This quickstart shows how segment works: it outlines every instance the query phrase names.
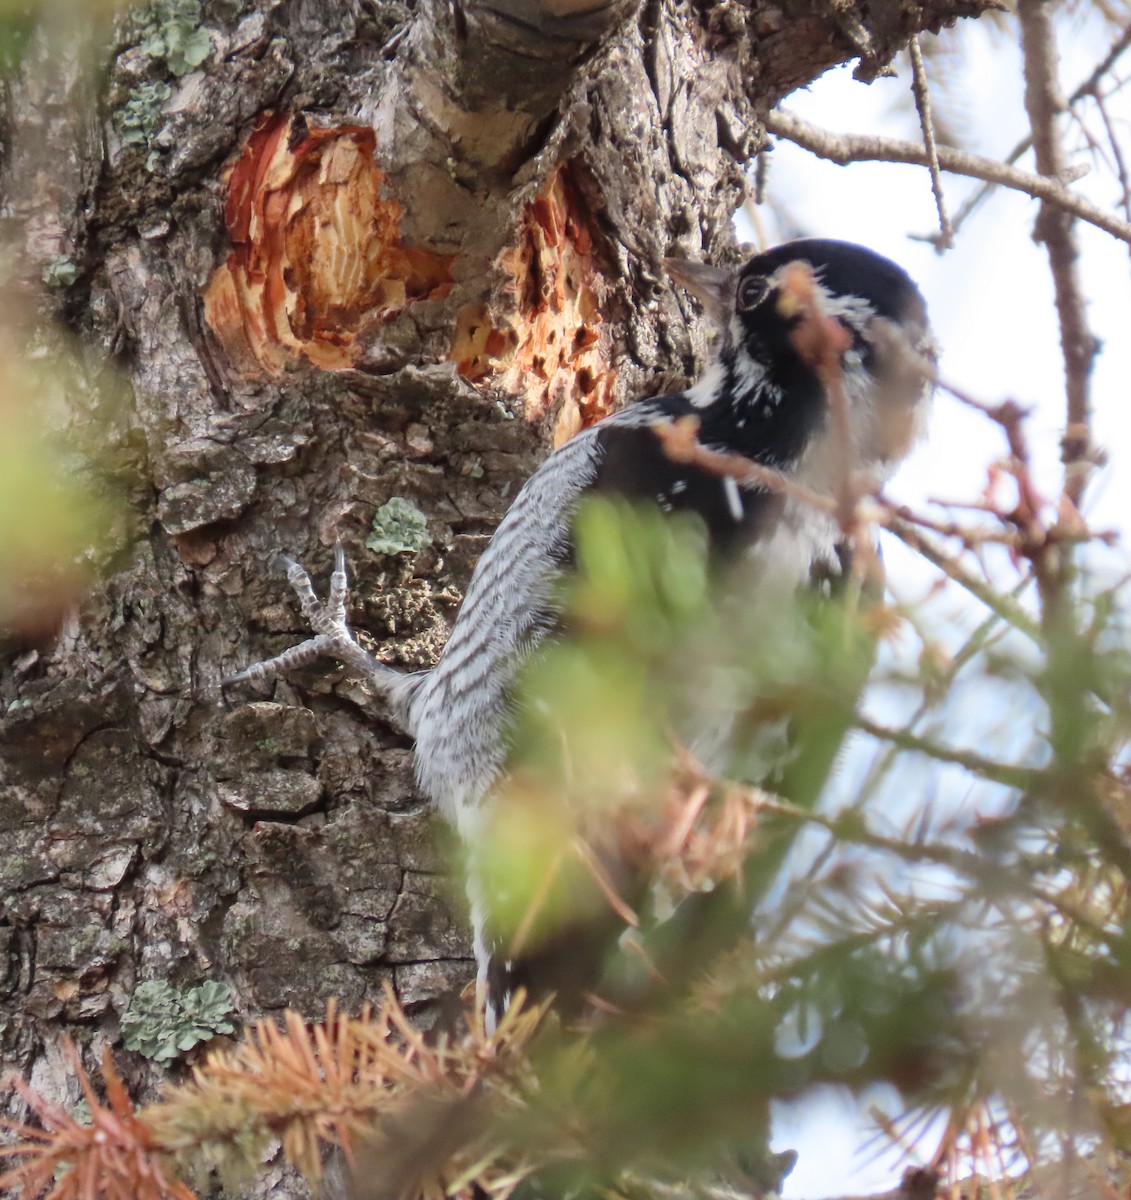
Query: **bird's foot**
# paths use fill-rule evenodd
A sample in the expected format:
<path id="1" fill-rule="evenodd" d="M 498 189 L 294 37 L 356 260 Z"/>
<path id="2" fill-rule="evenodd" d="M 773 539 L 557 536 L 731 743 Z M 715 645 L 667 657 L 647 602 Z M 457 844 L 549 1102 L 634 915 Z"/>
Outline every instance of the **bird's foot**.
<path id="1" fill-rule="evenodd" d="M 349 588 L 344 549 L 339 544 L 335 549 L 335 564 L 325 602 L 318 600 L 308 573 L 300 563 L 284 555 L 279 555 L 287 568 L 287 578 L 298 598 L 303 614 L 315 636 L 270 659 L 255 663 L 221 681 L 223 687 L 247 681 L 261 686 L 295 668 L 307 665 L 320 657 L 335 657 L 351 670 L 366 678 L 382 676 L 389 671 L 358 644 L 346 621 Z"/>

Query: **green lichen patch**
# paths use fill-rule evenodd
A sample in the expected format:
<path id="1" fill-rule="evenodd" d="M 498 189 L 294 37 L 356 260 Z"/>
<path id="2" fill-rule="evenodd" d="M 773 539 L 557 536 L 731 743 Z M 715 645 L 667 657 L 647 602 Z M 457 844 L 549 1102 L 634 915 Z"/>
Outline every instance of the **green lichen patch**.
<path id="1" fill-rule="evenodd" d="M 54 290 L 63 290 L 72 285 L 78 279 L 79 271 L 77 264 L 67 257 L 59 257 L 48 262 L 43 268 L 42 277 L 45 286 Z"/>
<path id="2" fill-rule="evenodd" d="M 123 141 L 127 144 L 146 144 L 157 126 L 162 109 L 172 94 L 172 86 L 162 81 L 140 83 L 125 104 L 116 112 L 116 122 Z"/>
<path id="3" fill-rule="evenodd" d="M 124 144 L 145 146 L 150 151 L 145 166 L 150 172 L 155 171 L 159 154 L 152 142 L 165 106 L 174 91 L 163 75 L 179 78 L 204 63 L 211 51 L 212 44 L 210 31 L 201 25 L 201 6 L 198 0 L 152 0 L 134 16 L 134 28 L 139 51 L 149 60 L 148 78 L 131 87 L 126 98 L 114 111 L 114 124 Z"/>
<path id="4" fill-rule="evenodd" d="M 139 15 L 142 51 L 153 59 L 163 60 L 172 76 L 179 78 L 204 62 L 211 50 L 211 40 L 208 30 L 201 26 L 201 8 L 199 0 L 153 0 Z"/>
<path id="5" fill-rule="evenodd" d="M 235 1026 L 229 1018 L 234 1010 L 234 994 L 227 984 L 210 980 L 182 992 L 163 980 L 151 980 L 139 984 L 121 1021 L 121 1029 L 126 1047 L 158 1062 L 168 1062 L 202 1042 L 221 1034 L 234 1033 Z"/>
<path id="6" fill-rule="evenodd" d="M 117 109 L 114 115 L 114 122 L 124 145 L 142 145 L 151 149 L 146 163 L 147 170 L 151 172 L 155 169 L 158 153 L 151 145 L 151 140 L 158 127 L 164 106 L 172 94 L 172 87 L 164 81 L 148 81 L 138 85 L 124 104 Z"/>
<path id="7" fill-rule="evenodd" d="M 414 504 L 402 497 L 393 497 L 378 509 L 374 515 L 372 533 L 366 541 L 367 547 L 377 553 L 391 555 L 403 552 L 416 553 L 425 548 L 431 541 L 427 526 L 427 518 Z"/>

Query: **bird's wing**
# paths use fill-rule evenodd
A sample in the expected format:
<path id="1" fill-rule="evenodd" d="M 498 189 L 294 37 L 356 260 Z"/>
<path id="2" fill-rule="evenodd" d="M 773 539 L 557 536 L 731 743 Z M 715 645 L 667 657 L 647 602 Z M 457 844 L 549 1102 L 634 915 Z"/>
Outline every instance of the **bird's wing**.
<path id="1" fill-rule="evenodd" d="M 775 517 L 782 509 L 781 497 L 763 488 L 747 486 L 695 464 L 676 461 L 667 454 L 664 444 L 652 427 L 655 422 L 691 415 L 696 411 L 684 393 L 656 398 L 636 416 L 649 418 L 623 422 L 611 421 L 598 426 L 599 460 L 589 491 L 595 494 L 613 495 L 655 506 L 665 512 L 698 514 L 706 528 L 711 559 L 718 565 L 747 550 L 772 528 Z"/>
<path id="2" fill-rule="evenodd" d="M 559 582 L 572 557 L 572 519 L 581 498 L 593 489 L 600 475 L 610 429 L 633 431 L 645 442 L 657 440 L 646 428 L 663 414 L 659 401 L 643 401 L 582 432 L 551 454 L 520 490 L 475 568 L 452 632 L 438 664 L 416 691 L 409 716 L 410 729 L 417 739 L 416 771 L 419 785 L 469 842 L 476 836 L 483 799 L 505 765 L 506 747 L 503 729 L 517 668 L 558 621 Z"/>

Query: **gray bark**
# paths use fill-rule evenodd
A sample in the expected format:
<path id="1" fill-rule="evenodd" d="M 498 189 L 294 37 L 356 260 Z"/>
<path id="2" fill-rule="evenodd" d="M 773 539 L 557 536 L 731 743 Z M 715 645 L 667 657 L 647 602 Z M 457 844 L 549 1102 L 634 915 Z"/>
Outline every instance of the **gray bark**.
<path id="1" fill-rule="evenodd" d="M 119 1020 L 139 980 L 230 981 L 244 1019 L 290 1007 L 318 1016 L 331 995 L 354 1011 L 387 981 L 420 1017 L 472 975 L 458 885 L 451 885 L 439 829 L 412 789 L 411 747 L 332 664 L 307 670 L 266 697 L 219 689 L 219 678 L 306 635 L 274 556 L 283 549 L 325 580 L 335 538 L 345 543 L 354 574 L 353 621 L 384 660 L 415 668 L 435 661 L 473 563 L 520 483 L 564 424 L 556 408 L 577 400 L 560 379 L 538 403 L 460 379 L 446 360 L 459 312 L 483 304 L 498 323 L 517 308 L 498 259 L 520 236 L 524 210 L 558 164 L 569 163 L 572 193 L 592 240 L 608 386 L 619 403 L 694 373 L 705 338 L 694 311 L 662 278 L 664 254 L 723 261 L 736 255 L 730 224 L 768 107 L 833 64 L 862 54 L 861 73 L 876 72 L 913 32 L 980 11 L 984 0 L 868 4 L 574 0 L 375 3 L 362 0 L 205 0 L 212 52 L 199 68 L 173 79 L 123 25 L 112 47 L 37 39 L 6 94 L 2 208 L 32 280 L 51 262 L 72 261 L 79 271 L 30 338 L 48 351 L 73 334 L 84 369 L 63 425 L 93 428 L 103 466 L 131 502 L 132 536 L 80 607 L 35 641 L 8 641 L 0 666 L 0 912 L 0 1045 L 4 1062 L 65 1103 L 78 1098 L 58 1046 L 60 1032 L 73 1033 L 90 1063 L 119 1038 Z M 452 257 L 450 289 L 356 332 L 361 349 L 351 368 L 326 372 L 298 361 L 276 377 L 239 369 L 206 324 L 202 294 L 227 253 L 223 175 L 262 112 L 301 113 L 310 126 L 371 125 L 387 193 L 403 204 L 402 243 Z M 398 495 L 426 513 L 431 545 L 416 555 L 377 556 L 363 547 L 376 509 Z M 121 113 L 153 79 L 172 88 L 145 145 L 122 144 Z M 137 1055 L 120 1053 L 129 1083 L 142 1094 L 163 1074 Z"/>

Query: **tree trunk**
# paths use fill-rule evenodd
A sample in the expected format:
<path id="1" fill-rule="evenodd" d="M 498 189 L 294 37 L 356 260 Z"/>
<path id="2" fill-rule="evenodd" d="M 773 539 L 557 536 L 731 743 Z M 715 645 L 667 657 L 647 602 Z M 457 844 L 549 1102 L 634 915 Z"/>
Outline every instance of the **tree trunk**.
<path id="1" fill-rule="evenodd" d="M 243 1020 L 289 1007 L 317 1016 L 331 996 L 354 1011 L 388 983 L 421 1018 L 472 976 L 459 885 L 452 886 L 436 823 L 412 788 L 411 746 L 331 662 L 305 669 L 264 697 L 221 678 L 306 636 L 276 556 L 285 550 L 325 581 L 336 539 L 346 546 L 353 575 L 352 620 L 383 660 L 416 669 L 435 661 L 471 568 L 516 489 L 548 447 L 615 406 L 693 374 L 706 342 L 694 309 L 662 276 L 664 254 L 723 261 L 736 255 L 731 224 L 767 109 L 835 63 L 861 55 L 861 74 L 873 76 L 912 33 L 980 11 L 987 0 L 926 0 L 918 5 L 604 0 L 208 0 L 183 52 L 168 44 L 169 0 L 120 25 L 96 51 L 43 20 L 5 97 L 4 215 L 21 242 L 26 280 L 47 272 L 63 289 L 38 299 L 58 320 L 30 323 L 29 344 L 55 355 L 73 333 L 74 379 L 64 424 L 95 429 L 103 471 L 129 496 L 132 533 L 96 587 L 35 637 L 9 638 L 0 665 L 0 970 L 3 1061 L 65 1104 L 79 1099 L 58 1035 L 72 1033 L 88 1063 L 120 1040 L 119 1021 L 139 981 L 230 982 Z M 402 497 L 428 519 L 422 546 L 382 506 Z M 129 1082 L 142 1092 L 165 1072 L 118 1047 Z M 387 552 L 366 549 L 377 516 Z M 129 389 L 106 385 L 107 362 Z"/>

